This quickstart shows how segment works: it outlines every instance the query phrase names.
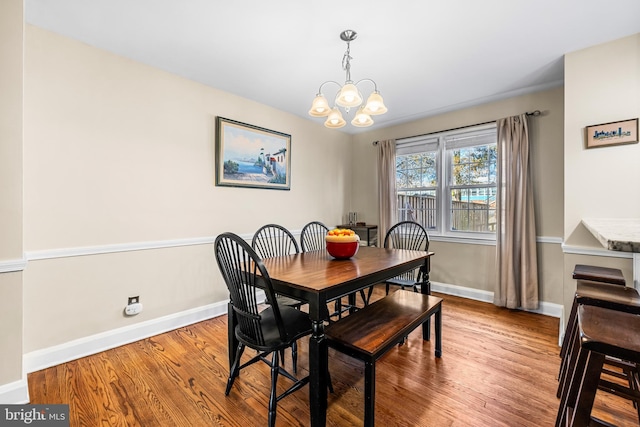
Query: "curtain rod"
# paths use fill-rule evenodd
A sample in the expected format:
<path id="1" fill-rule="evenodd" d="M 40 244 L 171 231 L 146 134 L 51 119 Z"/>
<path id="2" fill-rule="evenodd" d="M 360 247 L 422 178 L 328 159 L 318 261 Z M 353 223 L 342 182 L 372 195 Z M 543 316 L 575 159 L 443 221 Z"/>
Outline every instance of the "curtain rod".
<path id="1" fill-rule="evenodd" d="M 429 135 L 437 133 L 447 132 L 472 127 L 479 126 L 496 122 L 497 120 L 490 121 L 463 126 L 449 129 L 445 130 L 431 132 L 424 134 L 410 136 L 406 137 L 398 138 L 396 139 L 406 139 L 420 137 Z M 543 113 L 539 110 L 534 110 L 534 111 L 524 113 L 528 116 L 539 116 Z M 375 141 L 372 143 L 374 146 L 378 144 L 378 141 Z"/>

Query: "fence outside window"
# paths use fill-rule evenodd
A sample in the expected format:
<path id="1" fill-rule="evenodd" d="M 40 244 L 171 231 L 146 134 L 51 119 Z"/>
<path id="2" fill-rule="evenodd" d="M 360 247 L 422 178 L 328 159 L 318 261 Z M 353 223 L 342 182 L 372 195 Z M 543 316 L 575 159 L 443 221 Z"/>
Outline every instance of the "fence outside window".
<path id="1" fill-rule="evenodd" d="M 495 203 L 489 203 L 477 201 L 453 201 L 451 209 L 451 230 L 456 231 L 483 232 L 491 232 L 495 231 Z M 414 221 L 420 224 L 428 230 L 433 230 L 437 229 L 437 208 L 436 197 L 429 195 L 410 195 L 398 193 L 398 221 Z"/>

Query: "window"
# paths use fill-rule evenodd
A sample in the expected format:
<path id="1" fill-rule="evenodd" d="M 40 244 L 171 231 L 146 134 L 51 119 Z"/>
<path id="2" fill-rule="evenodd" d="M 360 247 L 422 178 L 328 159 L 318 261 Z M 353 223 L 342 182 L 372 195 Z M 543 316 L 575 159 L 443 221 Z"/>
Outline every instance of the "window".
<path id="1" fill-rule="evenodd" d="M 422 224 L 430 233 L 466 237 L 495 237 L 497 178 L 497 160 L 496 127 L 492 124 L 407 139 L 398 141 L 396 151 L 396 171 L 398 206 L 398 217 L 400 221 L 411 220 Z"/>

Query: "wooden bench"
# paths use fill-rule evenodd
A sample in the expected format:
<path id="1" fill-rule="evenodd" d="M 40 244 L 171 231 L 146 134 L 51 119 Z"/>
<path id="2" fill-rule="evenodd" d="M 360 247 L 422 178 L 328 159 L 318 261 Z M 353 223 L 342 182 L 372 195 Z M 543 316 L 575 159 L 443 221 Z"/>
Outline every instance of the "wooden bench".
<path id="1" fill-rule="evenodd" d="M 375 398 L 375 363 L 379 358 L 396 345 L 403 342 L 409 333 L 428 320 L 430 316 L 435 315 L 435 357 L 441 357 L 442 352 L 441 341 L 441 310 L 442 298 L 411 291 L 399 290 L 353 313 L 339 321 L 329 325 L 325 330 L 325 336 L 328 346 L 357 359 L 364 361 L 365 365 L 365 405 L 364 426 L 374 426 Z"/>

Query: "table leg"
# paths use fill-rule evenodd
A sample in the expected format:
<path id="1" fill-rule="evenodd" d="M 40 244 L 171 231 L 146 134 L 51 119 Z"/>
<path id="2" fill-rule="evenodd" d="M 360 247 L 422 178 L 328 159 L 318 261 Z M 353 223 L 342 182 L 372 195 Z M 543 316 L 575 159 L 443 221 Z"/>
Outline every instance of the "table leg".
<path id="1" fill-rule="evenodd" d="M 310 415 L 312 427 L 324 427 L 326 423 L 327 395 L 328 349 L 324 337 L 324 325 L 323 321 L 313 320 L 312 325 L 313 331 L 309 343 L 309 375 L 310 379 L 309 386 Z"/>

